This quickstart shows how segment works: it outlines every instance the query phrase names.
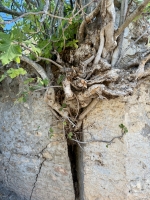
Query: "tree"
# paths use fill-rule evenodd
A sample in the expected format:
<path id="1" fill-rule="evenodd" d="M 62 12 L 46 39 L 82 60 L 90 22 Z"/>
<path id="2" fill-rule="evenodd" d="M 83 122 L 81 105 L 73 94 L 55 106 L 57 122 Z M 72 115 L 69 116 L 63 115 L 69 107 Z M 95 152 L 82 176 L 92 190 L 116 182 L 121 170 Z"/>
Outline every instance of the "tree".
<path id="1" fill-rule="evenodd" d="M 30 91 L 45 89 L 45 100 L 50 107 L 57 118 L 63 118 L 68 138 L 72 140 L 72 135 L 76 133 L 81 128 L 83 119 L 95 106 L 99 101 L 108 98 L 114 98 L 131 94 L 136 85 L 138 80 L 149 75 L 149 70 L 144 70 L 145 65 L 150 58 L 150 51 L 148 47 L 148 38 L 147 34 L 149 30 L 148 14 L 150 7 L 149 0 L 121 0 L 123 1 L 103 0 L 82 3 L 81 1 L 61 1 L 57 0 L 53 1 L 45 0 L 25 0 L 21 2 L 19 0 L 7 1 L 2 0 L 0 3 L 1 20 L 0 45 L 0 59 L 2 63 L 2 68 L 1 81 L 8 76 L 14 78 L 20 75 L 25 75 L 26 71 L 21 66 L 26 63 L 37 72 L 36 77 L 26 75 L 24 78 L 24 83 L 27 87 L 22 92 L 19 101 L 25 101 Z M 125 28 L 129 26 L 131 22 L 138 20 L 141 15 L 148 25 L 134 42 L 134 44 L 146 35 L 146 48 L 143 53 L 136 51 L 134 59 L 125 64 L 121 64 L 126 52 L 122 48 L 123 43 L 125 36 L 124 34 Z M 13 62 L 17 63 L 12 68 L 5 70 L 5 66 Z M 118 24 L 115 15 L 120 12 L 120 19 Z M 5 21 L 4 14 L 12 18 Z M 132 66 L 137 67 L 138 63 L 138 68 L 131 69 Z M 12 26 L 5 26 L 10 24 Z"/>

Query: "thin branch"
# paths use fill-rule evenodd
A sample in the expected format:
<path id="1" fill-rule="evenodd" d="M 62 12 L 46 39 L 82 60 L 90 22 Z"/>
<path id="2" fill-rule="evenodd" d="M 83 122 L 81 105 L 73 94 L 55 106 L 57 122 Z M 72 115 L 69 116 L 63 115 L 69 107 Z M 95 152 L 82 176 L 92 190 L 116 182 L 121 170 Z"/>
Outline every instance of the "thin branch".
<path id="1" fill-rule="evenodd" d="M 34 15 L 45 14 L 51 17 L 55 17 L 53 18 L 68 20 L 68 21 L 71 19 L 67 18 L 66 18 L 59 16 L 54 15 L 49 13 L 45 13 L 45 11 L 41 11 L 37 12 L 31 12 L 25 13 L 14 19 L 9 21 L 1 22 L 0 23 L 1 24 L 8 24 L 18 21 L 20 19 L 25 17 L 29 15 Z"/>
<path id="2" fill-rule="evenodd" d="M 79 37 L 79 41 L 83 41 L 84 35 L 85 25 L 90 22 L 91 22 L 92 19 L 99 13 L 101 4 L 101 0 L 100 1 L 96 8 L 87 16 L 85 18 L 82 22 L 79 29 L 79 35 L 78 33 Z"/>
<path id="3" fill-rule="evenodd" d="M 42 67 L 38 64 L 31 60 L 25 56 L 21 56 L 20 59 L 25 62 L 27 63 L 35 69 L 40 75 L 43 79 L 48 79 L 48 77 L 46 73 Z"/>
<path id="4" fill-rule="evenodd" d="M 98 51 L 94 61 L 94 66 L 96 63 L 97 65 L 101 57 L 102 52 L 104 45 L 104 41 L 105 43 L 104 38 L 104 28 L 105 30 L 104 26 L 100 32 L 100 43 Z"/>
<path id="5" fill-rule="evenodd" d="M 44 20 L 46 19 L 46 13 L 48 12 L 49 6 L 49 2 L 50 4 L 49 0 L 45 0 L 45 5 L 43 10 L 45 14 L 44 13 L 40 21 L 41 23 L 45 21 Z"/>
<path id="6" fill-rule="evenodd" d="M 36 57 L 39 59 L 48 61 L 52 63 L 58 67 L 61 71 L 65 71 L 63 67 L 54 61 L 48 58 L 40 57 Z"/>
<path id="7" fill-rule="evenodd" d="M 119 38 L 118 37 L 124 30 L 137 16 L 141 14 L 142 10 L 146 7 L 149 2 L 149 0 L 144 0 L 144 2 L 140 4 L 136 10 L 129 16 L 127 18 L 123 24 L 119 27 L 115 34 L 115 39 Z"/>
<path id="8" fill-rule="evenodd" d="M 23 12 L 19 12 L 12 10 L 9 9 L 3 6 L 1 2 L 0 4 L 0 12 L 1 12 L 15 16 L 19 16 L 23 15 Z"/>
<path id="9" fill-rule="evenodd" d="M 41 59 L 42 60 L 48 61 L 52 63 L 58 67 L 61 71 L 65 71 L 63 67 L 54 61 L 48 58 L 41 57 L 36 55 L 36 53 L 34 52 L 28 47 L 24 44 L 21 44 L 21 46 L 33 53 L 35 57 L 39 60 Z M 18 42 L 15 43 L 18 44 Z"/>
<path id="10" fill-rule="evenodd" d="M 76 16 L 84 9 L 94 2 L 94 0 L 93 0 L 87 4 L 80 9 L 74 16 L 73 14 L 73 18 Z"/>
<path id="11" fill-rule="evenodd" d="M 147 32 L 150 27 L 149 25 L 146 30 L 145 29 L 144 33 L 141 34 L 143 35 L 141 35 L 128 47 L 123 51 L 119 59 L 116 64 L 116 68 L 120 62 L 122 58 L 128 50 L 140 40 Z"/>
<path id="12" fill-rule="evenodd" d="M 22 10 L 20 9 L 20 5 L 19 5 L 14 1 L 16 0 L 12 0 L 12 1 L 19 11 L 22 13 Z"/>
<path id="13" fill-rule="evenodd" d="M 136 72 L 136 80 L 142 78 L 144 74 L 144 69 L 145 65 L 150 59 L 150 54 L 148 55 L 144 58 L 142 60 L 140 63 L 138 68 Z"/>
<path id="14" fill-rule="evenodd" d="M 94 142 L 97 142 L 106 143 L 110 145 L 115 139 L 122 139 L 125 134 L 123 131 L 122 134 L 123 135 L 117 136 L 113 138 L 109 141 L 105 140 L 101 140 L 95 139 L 83 142 L 75 139 L 71 139 L 71 140 L 81 144 L 86 144 Z"/>
<path id="15" fill-rule="evenodd" d="M 49 35 L 51 36 L 53 33 L 53 26 L 54 22 L 54 18 L 53 16 L 50 22 L 50 31 Z M 59 0 L 57 0 L 53 13 L 54 16 L 56 12 L 58 6 Z"/>
<path id="16" fill-rule="evenodd" d="M 120 21 L 119 26 L 120 24 L 120 26 L 124 23 L 127 12 L 128 4 L 128 0 L 122 0 L 121 5 Z M 119 59 L 121 56 L 123 47 L 122 47 L 124 35 L 124 30 L 121 35 L 120 33 L 120 35 L 118 39 L 118 45 L 117 47 L 118 51 L 117 51 L 118 53 L 114 64 L 112 64 L 117 66 L 119 62 L 118 60 L 121 60 Z"/>

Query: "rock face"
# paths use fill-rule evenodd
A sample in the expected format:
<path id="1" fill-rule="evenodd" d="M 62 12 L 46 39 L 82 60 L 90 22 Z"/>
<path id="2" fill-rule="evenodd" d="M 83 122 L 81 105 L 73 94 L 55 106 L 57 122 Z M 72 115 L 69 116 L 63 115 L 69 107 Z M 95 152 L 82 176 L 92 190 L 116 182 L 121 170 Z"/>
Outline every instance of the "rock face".
<path id="1" fill-rule="evenodd" d="M 76 177 L 78 174 L 79 192 L 79 200 L 138 200 L 145 199 L 149 200 L 150 192 L 150 141 L 150 97 L 149 80 L 139 85 L 132 96 L 100 101 L 94 110 L 88 115 L 84 121 L 83 130 L 83 142 L 89 142 L 85 144 L 81 144 L 84 151 L 79 147 L 74 158 L 71 161 L 75 163 L 74 159 L 76 159 Z M 0 94 L 0 107 L 1 111 L 0 120 L 0 199 L 3 200 L 63 200 L 77 200 L 74 193 L 73 182 L 77 177 L 73 181 L 72 176 L 70 162 L 68 156 L 68 150 L 66 141 L 63 133 L 62 122 L 57 121 L 51 112 L 49 108 L 44 102 L 42 93 L 34 93 L 26 103 L 18 104 L 14 104 L 14 97 L 16 92 L 9 91 L 7 87 L 1 87 Z M 128 129 L 128 133 L 124 135 L 121 139 L 117 138 L 112 141 L 114 142 L 106 143 L 116 137 L 122 135 L 122 131 L 118 125 L 122 124 Z M 92 140 L 104 140 L 96 143 Z"/>
<path id="2" fill-rule="evenodd" d="M 0 88 L 0 154 L 0 182 L 3 183 L 3 187 L 7 188 L 11 191 L 13 191 L 20 196 L 20 199 L 27 200 L 51 200 L 55 199 L 64 200 L 75 200 L 72 177 L 68 153 L 67 144 L 62 129 L 62 125 L 60 126 L 58 121 L 53 117 L 49 108 L 45 103 L 43 99 L 43 95 L 39 93 L 34 93 L 26 103 L 18 104 L 14 104 L 14 99 L 15 93 L 10 86 L 8 91 L 7 86 Z M 0 199 L 5 199 L 6 194 L 1 194 Z M 17 196 L 15 200 L 19 199 Z M 51 127 L 51 132 L 49 131 Z"/>
<path id="3" fill-rule="evenodd" d="M 82 179 L 81 183 L 82 189 L 80 200 L 91 200 L 134 200 L 149 199 L 150 195 L 150 144 L 150 96 L 149 81 L 137 88 L 132 96 L 110 100 L 106 100 L 99 103 L 93 111 L 87 117 L 84 122 L 84 142 L 91 140 L 100 140 L 109 141 L 113 138 L 121 135 L 121 130 L 118 125 L 123 124 L 128 128 L 128 133 L 121 139 L 115 139 L 111 144 L 107 146 L 107 143 L 101 142 L 91 142 L 85 145 L 84 146 L 84 150 L 82 164 Z"/>

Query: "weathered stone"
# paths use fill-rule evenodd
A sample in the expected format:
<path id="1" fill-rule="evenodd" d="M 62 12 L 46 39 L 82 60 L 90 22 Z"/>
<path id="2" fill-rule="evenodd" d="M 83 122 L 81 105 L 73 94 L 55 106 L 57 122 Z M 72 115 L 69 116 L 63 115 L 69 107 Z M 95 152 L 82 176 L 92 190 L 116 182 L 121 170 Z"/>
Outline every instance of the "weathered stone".
<path id="1" fill-rule="evenodd" d="M 150 121 L 149 119 L 150 105 L 146 103 L 150 101 L 150 88 L 144 83 L 139 87 L 137 88 L 132 96 L 110 100 L 106 100 L 99 103 L 96 107 L 87 117 L 84 121 L 84 142 L 90 140 L 96 139 L 109 141 L 114 137 L 121 135 L 121 130 L 118 125 L 123 124 L 128 128 L 128 133 L 121 139 L 115 139 L 111 145 L 106 146 L 108 143 L 100 142 L 92 142 L 84 145 L 83 160 L 84 172 L 81 168 L 83 177 L 82 190 L 84 190 L 84 194 L 79 198 L 82 200 L 105 200 L 109 199 L 116 200 L 127 200 L 131 199 L 134 200 L 149 199 L 150 195 L 150 164 L 149 160 L 150 144 L 149 140 L 150 128 Z"/>
<path id="2" fill-rule="evenodd" d="M 10 191 L 14 191 L 21 199 L 32 200 L 49 200 L 56 199 L 75 200 L 72 177 L 68 155 L 67 144 L 61 129 L 54 128 L 54 135 L 51 139 L 49 136 L 49 131 L 55 122 L 55 119 L 49 108 L 44 101 L 42 96 L 38 94 L 38 98 L 35 99 L 36 94 L 33 94 L 26 103 L 20 104 L 14 104 L 13 99 L 8 98 L 7 91 L 4 91 L 2 87 L 0 91 L 1 96 L 0 101 L 0 175 L 0 179 L 3 183 L 3 187 L 7 187 Z M 13 200 L 19 200 L 18 197 Z"/>

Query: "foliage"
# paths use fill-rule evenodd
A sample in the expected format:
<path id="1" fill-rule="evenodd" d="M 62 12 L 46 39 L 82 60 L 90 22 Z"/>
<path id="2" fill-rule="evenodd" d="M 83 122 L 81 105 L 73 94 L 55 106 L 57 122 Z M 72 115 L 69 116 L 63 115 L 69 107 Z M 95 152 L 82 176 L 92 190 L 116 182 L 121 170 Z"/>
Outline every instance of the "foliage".
<path id="1" fill-rule="evenodd" d="M 45 89 L 45 86 L 48 86 L 49 82 L 49 80 L 45 79 L 42 80 L 42 79 L 38 77 L 36 78 L 28 78 L 24 80 L 24 87 L 22 91 L 23 92 L 21 92 L 17 95 L 18 97 L 15 102 L 16 103 L 21 103 L 26 102 L 31 92 Z"/>
<path id="2" fill-rule="evenodd" d="M 68 134 L 68 139 L 72 139 L 73 135 L 72 131 L 71 133 L 70 131 Z"/>
<path id="3" fill-rule="evenodd" d="M 15 68 L 11 68 L 4 73 L 6 74 L 3 74 L 0 78 L 0 82 L 6 78 L 8 76 L 13 79 L 14 78 L 18 77 L 20 75 L 25 75 L 27 73 L 26 70 L 22 69 L 24 68 L 13 69 Z"/>
<path id="4" fill-rule="evenodd" d="M 0 60 L 1 60 L 3 65 L 5 65 L 14 60 L 18 63 L 20 63 L 20 59 L 19 56 L 21 56 L 21 49 L 19 45 L 15 44 L 13 38 L 13 34 L 7 34 L 0 32 Z"/>
<path id="5" fill-rule="evenodd" d="M 51 139 L 54 135 L 54 133 L 53 135 L 54 131 L 52 127 L 50 127 L 49 132 L 49 136 Z"/>
<path id="6" fill-rule="evenodd" d="M 119 126 L 124 134 L 126 134 L 128 131 L 127 127 L 125 125 L 121 124 Z"/>

